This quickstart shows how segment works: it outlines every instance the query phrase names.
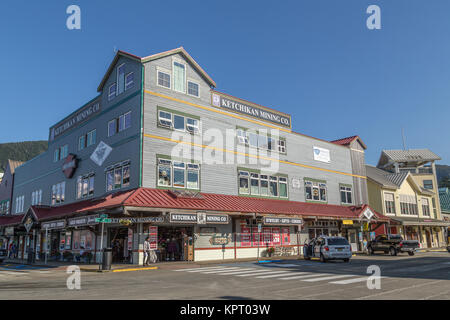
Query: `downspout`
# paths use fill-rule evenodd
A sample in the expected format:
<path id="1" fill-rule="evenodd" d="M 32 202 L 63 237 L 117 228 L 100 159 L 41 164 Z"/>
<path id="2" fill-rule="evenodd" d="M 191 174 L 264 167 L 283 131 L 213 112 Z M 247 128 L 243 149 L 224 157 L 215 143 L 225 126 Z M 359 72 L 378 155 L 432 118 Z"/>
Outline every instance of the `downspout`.
<path id="1" fill-rule="evenodd" d="M 141 69 L 141 111 L 140 118 L 141 122 L 140 129 L 140 158 L 139 179 L 139 187 L 142 187 L 143 165 L 143 136 L 144 126 L 143 122 L 144 114 L 144 110 L 143 106 L 144 100 L 143 102 L 144 94 L 144 67 L 142 64 Z"/>

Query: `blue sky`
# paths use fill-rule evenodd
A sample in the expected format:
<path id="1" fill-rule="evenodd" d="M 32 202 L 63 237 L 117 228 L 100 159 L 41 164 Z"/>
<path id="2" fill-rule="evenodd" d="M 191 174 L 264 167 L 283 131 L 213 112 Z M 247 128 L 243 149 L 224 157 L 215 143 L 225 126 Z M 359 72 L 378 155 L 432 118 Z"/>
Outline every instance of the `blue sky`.
<path id="1" fill-rule="evenodd" d="M 0 142 L 47 139 L 50 126 L 94 97 L 99 83 L 113 57 L 115 48 L 143 56 L 183 46 L 216 82 L 218 90 L 292 114 L 294 131 L 328 140 L 359 134 L 368 147 L 366 154 L 368 164 L 376 164 L 382 149 L 402 149 L 401 127 L 405 130 L 407 148 L 428 148 L 442 157 L 441 164 L 450 164 L 450 1 L 397 0 L 393 1 L 362 0 L 268 1 L 138 1 L 96 0 L 19 1 L 10 2 L 0 10 L 0 32 L 2 43 L 0 62 L 3 75 L 0 79 L 2 120 L 0 128 Z M 366 7 L 375 3 L 381 7 L 382 30 L 368 30 L 366 26 Z M 81 30 L 67 30 L 66 25 L 66 9 L 71 3 L 81 7 Z"/>

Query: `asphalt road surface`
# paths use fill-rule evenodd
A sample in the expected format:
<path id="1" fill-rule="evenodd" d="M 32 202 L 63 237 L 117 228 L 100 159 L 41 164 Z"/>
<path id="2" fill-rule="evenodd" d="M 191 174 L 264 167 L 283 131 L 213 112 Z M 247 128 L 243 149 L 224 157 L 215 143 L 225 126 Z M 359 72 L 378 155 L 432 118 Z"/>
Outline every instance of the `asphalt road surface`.
<path id="1" fill-rule="evenodd" d="M 28 266 L 0 265 L 0 299 L 153 299 L 304 299 L 408 299 L 450 299 L 450 254 L 442 252 L 417 253 L 415 256 L 401 255 L 394 257 L 383 255 L 353 257 L 349 263 L 341 262 L 332 262 L 322 263 L 318 261 L 286 260 L 276 263 L 264 263 L 244 262 L 224 264 L 163 264 L 156 270 L 99 273 L 93 272 L 80 272 L 80 289 L 68 289 L 67 280 L 69 276 L 64 268 L 33 268 Z M 368 289 L 368 283 L 375 287 L 377 282 L 370 278 L 372 272 L 367 274 L 368 266 L 378 266 L 381 270 L 380 288 Z"/>

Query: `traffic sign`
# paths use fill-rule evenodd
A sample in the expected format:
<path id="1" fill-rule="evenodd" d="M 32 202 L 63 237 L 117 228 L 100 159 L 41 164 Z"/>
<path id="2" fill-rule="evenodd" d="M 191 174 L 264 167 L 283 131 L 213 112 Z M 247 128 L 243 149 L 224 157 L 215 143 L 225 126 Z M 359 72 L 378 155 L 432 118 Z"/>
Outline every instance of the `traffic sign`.
<path id="1" fill-rule="evenodd" d="M 107 214 L 100 214 L 100 216 L 98 217 L 103 218 L 108 218 Z"/>
<path id="2" fill-rule="evenodd" d="M 112 219 L 104 218 L 97 218 L 96 217 L 95 222 L 104 223 L 111 223 L 112 221 Z"/>

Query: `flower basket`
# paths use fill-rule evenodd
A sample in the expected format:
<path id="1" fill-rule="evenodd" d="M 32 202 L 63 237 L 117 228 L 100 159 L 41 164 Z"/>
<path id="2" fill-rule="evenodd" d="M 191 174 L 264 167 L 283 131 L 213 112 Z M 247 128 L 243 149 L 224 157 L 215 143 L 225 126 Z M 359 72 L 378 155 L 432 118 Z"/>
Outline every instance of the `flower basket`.
<path id="1" fill-rule="evenodd" d="M 273 247 L 271 247 L 267 249 L 267 253 L 270 258 L 274 253 L 275 251 L 275 248 Z"/>

